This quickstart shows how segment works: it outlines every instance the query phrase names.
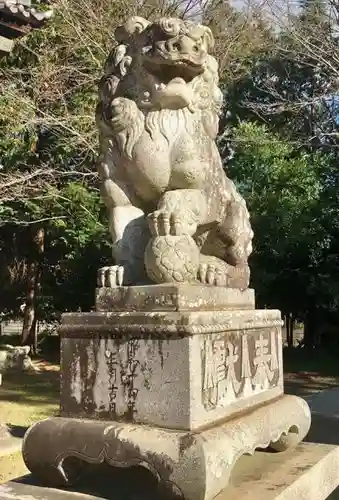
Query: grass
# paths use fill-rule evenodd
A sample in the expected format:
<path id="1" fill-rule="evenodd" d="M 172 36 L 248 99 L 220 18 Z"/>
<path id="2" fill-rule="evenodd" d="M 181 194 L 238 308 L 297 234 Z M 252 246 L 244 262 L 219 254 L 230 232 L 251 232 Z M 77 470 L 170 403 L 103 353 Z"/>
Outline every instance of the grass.
<path id="1" fill-rule="evenodd" d="M 57 366 L 46 362 L 34 362 L 35 366 L 39 371 L 35 373 L 20 375 L 5 375 L 3 378 L 3 383 L 0 389 L 0 422 L 12 425 L 20 429 L 24 432 L 26 428 L 35 422 L 58 413 L 59 397 L 59 370 Z M 13 478 L 28 473 L 21 456 L 21 452 L 9 456 L 0 457 L 0 483 L 5 482 Z"/>

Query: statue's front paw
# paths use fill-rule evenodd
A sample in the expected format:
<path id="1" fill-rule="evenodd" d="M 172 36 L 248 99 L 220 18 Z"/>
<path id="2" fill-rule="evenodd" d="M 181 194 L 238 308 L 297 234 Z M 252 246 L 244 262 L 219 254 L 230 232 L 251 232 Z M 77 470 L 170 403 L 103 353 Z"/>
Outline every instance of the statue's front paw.
<path id="1" fill-rule="evenodd" d="M 207 285 L 244 289 L 248 288 L 250 275 L 249 268 L 248 266 L 243 266 L 239 267 L 230 265 L 220 259 L 213 256 L 200 255 L 200 259 L 197 277 L 200 282 Z"/>
<path id="2" fill-rule="evenodd" d="M 115 266 L 110 266 L 104 267 L 98 270 L 97 277 L 97 283 L 98 287 L 109 287 L 111 288 L 123 285 L 124 275 L 124 266 L 113 265 Z"/>
<path id="3" fill-rule="evenodd" d="M 148 221 L 150 230 L 153 236 L 166 236 L 171 235 L 175 236 L 186 235 L 193 235 L 197 229 L 197 221 L 188 214 L 180 214 L 163 210 L 156 210 L 148 216 Z"/>
<path id="4" fill-rule="evenodd" d="M 198 280 L 203 284 L 217 286 L 227 286 L 227 274 L 225 266 L 216 264 L 212 259 L 212 262 L 208 262 L 204 261 L 200 262 L 198 270 Z"/>

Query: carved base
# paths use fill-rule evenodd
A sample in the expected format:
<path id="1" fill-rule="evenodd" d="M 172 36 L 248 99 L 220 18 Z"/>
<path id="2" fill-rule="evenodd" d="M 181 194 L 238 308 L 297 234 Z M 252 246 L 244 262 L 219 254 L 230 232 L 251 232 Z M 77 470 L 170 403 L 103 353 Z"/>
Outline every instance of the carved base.
<path id="1" fill-rule="evenodd" d="M 151 311 L 146 311 L 139 308 L 135 310 L 63 314 L 61 329 L 61 417 L 88 418 L 112 421 L 122 421 L 187 431 L 197 431 L 258 405 L 275 399 L 283 394 L 283 372 L 281 326 L 280 311 L 258 310 L 248 308 L 251 303 L 248 293 L 239 294 L 239 290 L 228 291 L 228 297 L 231 304 L 247 298 L 245 309 L 226 309 L 206 310 L 203 306 L 212 308 L 212 301 L 218 304 L 221 297 L 227 297 L 223 289 L 210 287 L 211 297 L 202 292 L 199 298 L 198 293 L 207 289 L 190 287 L 188 292 L 180 288 L 172 299 L 174 304 L 179 304 L 179 310 L 166 310 L 162 302 Z M 146 287 L 150 291 L 149 300 L 162 298 L 158 287 Z M 132 303 L 136 300 L 137 291 L 133 287 L 127 294 Z M 147 306 L 143 295 L 137 299 L 142 305 Z M 182 301 L 184 310 L 180 311 Z M 196 310 L 201 303 L 201 310 Z"/>
<path id="2" fill-rule="evenodd" d="M 300 398 L 293 396 L 283 396 L 273 402 L 254 409 L 246 414 L 198 432 L 176 431 L 134 424 L 63 418 L 53 418 L 42 421 L 32 426 L 26 434 L 23 447 L 23 454 L 26 465 L 33 475 L 46 484 L 53 486 L 67 486 L 75 483 L 85 472 L 87 464 L 101 464 L 105 462 L 112 466 L 126 467 L 138 465 L 148 468 L 158 480 L 159 498 L 178 498 L 188 500 L 210 500 L 227 486 L 231 472 L 237 460 L 244 454 L 253 454 L 255 449 L 269 447 L 281 451 L 297 445 L 307 434 L 310 426 L 310 412 L 307 403 Z"/>

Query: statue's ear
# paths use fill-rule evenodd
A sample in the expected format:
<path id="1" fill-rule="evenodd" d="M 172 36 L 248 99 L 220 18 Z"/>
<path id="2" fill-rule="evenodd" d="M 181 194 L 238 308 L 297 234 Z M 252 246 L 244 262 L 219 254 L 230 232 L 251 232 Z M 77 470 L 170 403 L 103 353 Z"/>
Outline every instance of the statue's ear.
<path id="1" fill-rule="evenodd" d="M 116 28 L 114 35 L 117 42 L 129 44 L 130 40 L 133 36 L 137 35 L 143 32 L 151 23 L 145 19 L 141 17 L 137 16 L 133 16 L 127 20 L 125 24 Z"/>
<path id="2" fill-rule="evenodd" d="M 214 37 L 212 32 L 210 28 L 205 26 L 204 27 L 204 33 L 203 37 L 205 44 L 206 42 L 207 51 L 209 52 L 213 50 L 215 43 Z"/>

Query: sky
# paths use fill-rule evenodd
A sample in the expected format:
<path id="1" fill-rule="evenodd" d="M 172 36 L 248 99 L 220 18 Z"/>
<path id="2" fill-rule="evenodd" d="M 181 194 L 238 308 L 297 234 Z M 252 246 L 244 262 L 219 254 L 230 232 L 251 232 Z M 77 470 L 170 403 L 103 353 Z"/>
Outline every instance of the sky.
<path id="1" fill-rule="evenodd" d="M 242 9 L 250 6 L 254 6 L 266 12 L 270 17 L 275 18 L 285 17 L 288 12 L 296 12 L 300 4 L 300 0 L 230 0 L 230 3 L 236 8 Z"/>

